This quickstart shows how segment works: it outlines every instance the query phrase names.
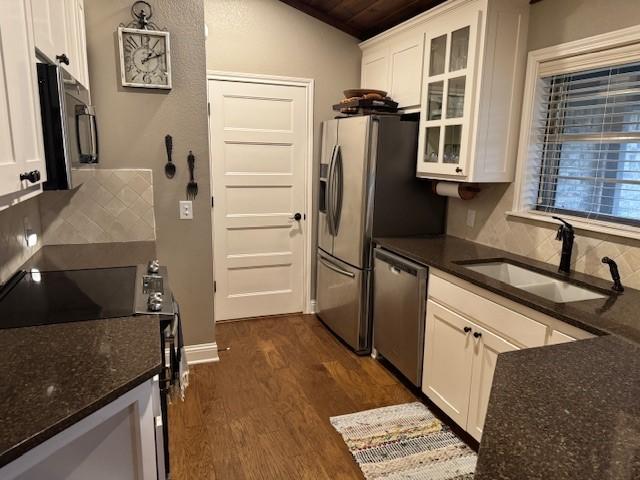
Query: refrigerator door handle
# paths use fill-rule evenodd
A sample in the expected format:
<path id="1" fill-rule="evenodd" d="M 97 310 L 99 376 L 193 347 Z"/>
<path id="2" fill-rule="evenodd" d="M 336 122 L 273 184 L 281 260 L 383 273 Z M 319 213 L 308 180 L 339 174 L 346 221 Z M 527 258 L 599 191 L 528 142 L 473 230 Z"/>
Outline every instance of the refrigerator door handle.
<path id="1" fill-rule="evenodd" d="M 353 278 L 355 277 L 355 274 L 339 267 L 332 263 L 322 256 L 317 257 L 321 263 L 328 268 L 334 271 L 335 272 L 348 277 Z"/>
<path id="2" fill-rule="evenodd" d="M 328 200 L 327 205 L 327 217 L 329 232 L 332 236 L 335 236 L 337 232 L 336 231 L 334 221 L 333 203 L 334 191 L 334 171 L 337 148 L 337 145 L 334 145 L 329 166 L 328 178 L 327 195 Z"/>
<path id="3" fill-rule="evenodd" d="M 335 185 L 335 208 L 332 207 L 332 211 L 334 215 L 333 223 L 335 234 L 337 235 L 339 228 L 342 209 L 343 195 L 343 165 L 340 145 L 336 145 L 336 150 L 334 171 Z"/>

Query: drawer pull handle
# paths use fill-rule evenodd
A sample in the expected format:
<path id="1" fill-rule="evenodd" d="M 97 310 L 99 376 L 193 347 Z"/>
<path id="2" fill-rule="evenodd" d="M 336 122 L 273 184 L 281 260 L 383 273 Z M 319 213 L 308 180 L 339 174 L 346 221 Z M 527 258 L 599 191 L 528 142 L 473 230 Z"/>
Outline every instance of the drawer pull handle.
<path id="1" fill-rule="evenodd" d="M 464 327 L 463 331 L 468 334 L 472 330 L 471 327 L 465 326 L 467 327 Z"/>
<path id="2" fill-rule="evenodd" d="M 482 335 L 482 333 L 480 332 L 474 332 L 474 334 L 473 334 L 476 339 L 481 337 Z"/>

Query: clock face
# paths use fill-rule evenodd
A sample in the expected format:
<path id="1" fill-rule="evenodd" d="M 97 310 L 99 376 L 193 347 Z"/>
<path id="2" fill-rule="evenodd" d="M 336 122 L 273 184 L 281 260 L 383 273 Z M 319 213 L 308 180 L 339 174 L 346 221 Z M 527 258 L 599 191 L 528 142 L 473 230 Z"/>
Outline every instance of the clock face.
<path id="1" fill-rule="evenodd" d="M 123 73 L 123 86 L 136 86 L 154 88 L 171 88 L 170 67 L 168 33 L 134 29 L 122 29 L 121 30 L 121 49 Z"/>

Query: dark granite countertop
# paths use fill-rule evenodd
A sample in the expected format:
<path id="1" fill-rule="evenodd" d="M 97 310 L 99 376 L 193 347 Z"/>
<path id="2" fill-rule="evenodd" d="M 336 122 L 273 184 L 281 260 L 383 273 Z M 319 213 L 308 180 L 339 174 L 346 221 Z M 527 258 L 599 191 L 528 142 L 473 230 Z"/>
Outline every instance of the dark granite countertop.
<path id="1" fill-rule="evenodd" d="M 467 269 L 457 262 L 493 259 L 504 259 L 531 266 L 543 273 L 561 277 L 554 266 L 454 237 L 439 236 L 427 238 L 378 238 L 376 244 L 418 262 L 442 270 L 509 299 L 598 335 L 597 338 L 500 354 L 496 366 L 475 476 L 475 480 L 567 479 L 620 480 L 640 478 L 640 291 L 627 288 L 622 296 L 610 293 L 610 282 L 574 272 L 569 277 L 574 282 L 601 290 L 607 298 L 562 304 L 554 303 Z"/>
<path id="2" fill-rule="evenodd" d="M 633 341 L 640 343 L 640 291 L 626 288 L 624 294 L 617 294 L 610 289 L 612 282 L 575 272 L 567 276 L 558 273 L 556 266 L 541 262 L 483 245 L 449 236 L 429 237 L 375 238 L 376 244 L 415 261 L 449 273 L 504 297 L 597 335 L 616 334 Z M 558 304 L 468 269 L 456 262 L 503 259 L 531 266 L 542 273 L 565 279 L 599 291 L 606 298 Z"/>
<path id="3" fill-rule="evenodd" d="M 0 466 L 4 465 L 107 404 L 149 378 L 160 372 L 162 363 L 157 316 L 132 316 L 120 318 L 0 330 L 0 348 L 3 358 L 0 381 Z M 126 266 L 146 263 L 156 255 L 155 242 L 130 242 L 97 244 L 44 246 L 23 265 L 22 269 L 56 270 Z"/>
<path id="4" fill-rule="evenodd" d="M 558 480 L 562 479 L 601 480 L 607 479 L 626 480 L 640 479 L 640 347 L 614 335 L 553 346 L 529 349 L 501 354 L 496 368 L 475 477 L 475 480 Z"/>
<path id="5" fill-rule="evenodd" d="M 158 321 L 155 316 L 135 316 L 115 319 L 98 320 L 32 327 L 0 330 L 0 348 L 3 360 L 0 378 L 0 465 L 4 465 L 122 395 L 132 388 L 160 372 L 161 360 Z"/>

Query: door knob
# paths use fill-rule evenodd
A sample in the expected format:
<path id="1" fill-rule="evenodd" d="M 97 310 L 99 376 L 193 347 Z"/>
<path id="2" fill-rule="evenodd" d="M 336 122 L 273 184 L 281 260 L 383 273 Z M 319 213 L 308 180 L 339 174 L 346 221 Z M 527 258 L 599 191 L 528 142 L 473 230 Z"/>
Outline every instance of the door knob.
<path id="1" fill-rule="evenodd" d="M 300 221 L 302 218 L 302 214 L 300 213 L 295 213 L 293 216 L 289 217 L 289 219 L 297 221 Z"/>
<path id="2" fill-rule="evenodd" d="M 33 183 L 37 183 L 41 179 L 41 175 L 39 171 L 38 170 L 34 170 L 34 171 L 22 173 L 19 177 L 21 182 L 26 180 L 33 184 Z"/>

